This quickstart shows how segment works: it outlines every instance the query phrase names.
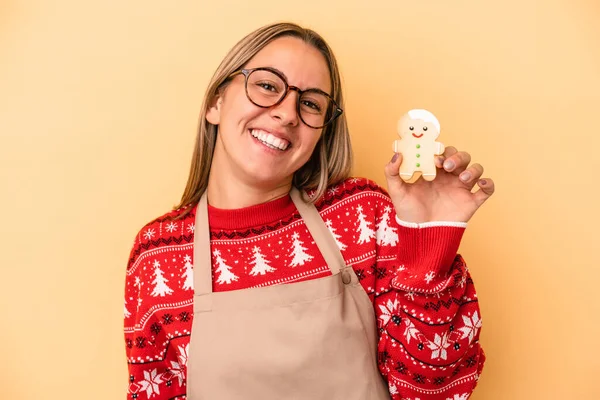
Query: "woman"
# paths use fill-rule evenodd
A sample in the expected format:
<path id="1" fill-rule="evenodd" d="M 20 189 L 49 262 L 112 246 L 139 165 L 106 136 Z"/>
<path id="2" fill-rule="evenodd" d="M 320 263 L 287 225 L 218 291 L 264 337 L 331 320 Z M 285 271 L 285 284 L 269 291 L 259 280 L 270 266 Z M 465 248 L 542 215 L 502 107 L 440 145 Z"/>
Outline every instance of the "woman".
<path id="1" fill-rule="evenodd" d="M 477 164 L 469 166 L 470 156 L 449 146 L 437 160 L 438 174 L 433 182 L 404 183 L 397 174 L 403 157 L 396 153 L 385 169 L 389 193 L 367 179 L 349 178 L 351 150 L 338 69 L 332 51 L 318 34 L 293 24 L 283 23 L 262 27 L 241 40 L 223 60 L 207 89 L 188 183 L 178 208 L 142 227 L 135 241 L 127 269 L 125 303 L 125 335 L 130 376 L 128 399 L 184 399 L 467 399 L 474 388 L 485 359 L 478 341 L 481 324 L 476 293 L 463 260 L 456 253 L 467 222 L 493 191 L 493 181 L 481 179 L 483 168 Z M 481 190 L 471 192 L 476 183 Z"/>

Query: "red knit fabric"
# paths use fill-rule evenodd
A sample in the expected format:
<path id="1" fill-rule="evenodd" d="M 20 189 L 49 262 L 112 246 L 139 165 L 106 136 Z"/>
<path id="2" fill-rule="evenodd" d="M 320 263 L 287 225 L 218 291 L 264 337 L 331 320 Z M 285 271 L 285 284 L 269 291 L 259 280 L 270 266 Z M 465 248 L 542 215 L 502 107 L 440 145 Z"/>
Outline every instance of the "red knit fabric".
<path id="1" fill-rule="evenodd" d="M 485 356 L 479 344 L 481 321 L 476 292 L 466 266 L 457 251 L 465 228 L 448 226 L 424 227 L 399 226 L 387 192 L 372 181 L 355 177 L 329 189 L 325 197 L 316 204 L 318 211 L 336 239 L 346 263 L 353 266 L 365 290 L 373 302 L 378 324 L 378 361 L 380 372 L 387 382 L 392 399 L 464 400 L 471 395 L 483 367 Z M 184 399 L 186 391 L 186 369 L 193 314 L 193 270 L 194 208 L 183 219 L 172 220 L 184 210 L 173 211 L 145 225 L 136 237 L 127 267 L 125 294 L 125 337 L 129 376 L 128 399 Z M 326 276 L 330 272 L 289 196 L 268 203 L 237 210 L 222 210 L 209 206 L 209 222 L 211 229 L 211 248 L 214 292 L 301 281 Z"/>

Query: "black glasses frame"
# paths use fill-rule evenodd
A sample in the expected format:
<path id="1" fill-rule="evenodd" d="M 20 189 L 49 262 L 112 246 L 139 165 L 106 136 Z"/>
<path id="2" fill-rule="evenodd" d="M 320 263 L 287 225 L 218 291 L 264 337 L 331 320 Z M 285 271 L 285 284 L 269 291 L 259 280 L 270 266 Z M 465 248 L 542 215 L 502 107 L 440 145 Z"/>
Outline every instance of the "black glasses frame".
<path id="1" fill-rule="evenodd" d="M 246 69 L 242 69 L 232 74 L 231 77 L 232 77 L 238 74 L 243 74 L 245 78 L 245 90 L 248 100 L 258 107 L 265 108 L 270 108 L 279 105 L 287 96 L 290 91 L 296 91 L 298 94 L 298 98 L 296 103 L 297 113 L 304 124 L 314 129 L 320 129 L 330 124 L 343 113 L 343 111 L 329 94 L 319 89 L 314 88 L 303 90 L 295 86 L 289 85 L 285 77 L 280 72 L 275 69 L 267 67 L 257 67 L 259 68 Z M 280 99 L 274 104 L 270 106 L 263 106 L 253 101 L 248 92 L 248 85 L 249 77 L 253 72 L 261 70 L 271 72 L 280 78 L 285 83 L 285 89 Z M 300 98 L 305 93 L 318 93 L 325 96 L 330 100 L 331 108 L 327 111 L 325 124 L 319 126 L 313 126 L 307 123 L 302 117 L 300 106 Z"/>

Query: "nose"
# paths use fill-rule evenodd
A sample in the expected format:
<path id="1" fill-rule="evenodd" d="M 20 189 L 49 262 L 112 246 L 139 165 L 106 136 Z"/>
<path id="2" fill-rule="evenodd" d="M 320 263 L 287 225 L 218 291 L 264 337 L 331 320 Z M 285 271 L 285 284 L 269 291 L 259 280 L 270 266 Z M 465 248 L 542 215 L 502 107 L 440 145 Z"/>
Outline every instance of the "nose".
<path id="1" fill-rule="evenodd" d="M 290 88 L 286 94 L 281 102 L 275 106 L 271 108 L 270 113 L 272 117 L 279 120 L 282 125 L 290 125 L 294 126 L 298 125 L 299 119 L 297 112 L 298 93 L 292 93 L 296 90 Z"/>

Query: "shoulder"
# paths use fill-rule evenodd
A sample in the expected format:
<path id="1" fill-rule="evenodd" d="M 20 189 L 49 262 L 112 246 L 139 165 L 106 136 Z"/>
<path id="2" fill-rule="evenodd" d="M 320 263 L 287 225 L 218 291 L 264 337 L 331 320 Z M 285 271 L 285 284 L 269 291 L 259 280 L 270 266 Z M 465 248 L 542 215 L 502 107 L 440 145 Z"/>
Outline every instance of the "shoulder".
<path id="1" fill-rule="evenodd" d="M 139 229 L 134 239 L 127 265 L 128 270 L 134 265 L 137 259 L 145 253 L 163 247 L 193 243 L 196 206 L 188 206 L 170 211 L 148 222 Z"/>
<path id="2" fill-rule="evenodd" d="M 381 203 L 389 203 L 389 196 L 387 190 L 372 180 L 362 177 L 351 177 L 339 183 L 329 186 L 323 197 L 316 202 L 315 205 L 319 211 L 334 206 L 338 207 L 356 203 L 366 203 L 374 205 Z"/>

